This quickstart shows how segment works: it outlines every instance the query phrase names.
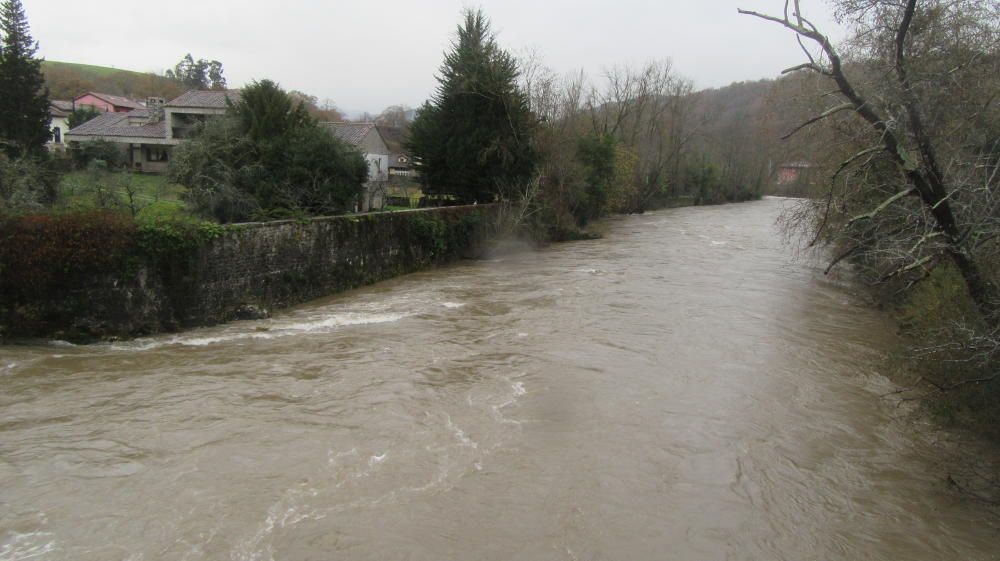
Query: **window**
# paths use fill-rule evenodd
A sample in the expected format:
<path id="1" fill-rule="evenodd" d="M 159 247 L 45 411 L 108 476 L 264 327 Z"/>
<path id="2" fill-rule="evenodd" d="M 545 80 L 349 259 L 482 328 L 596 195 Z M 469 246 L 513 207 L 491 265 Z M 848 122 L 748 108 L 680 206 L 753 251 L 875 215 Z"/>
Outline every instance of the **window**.
<path id="1" fill-rule="evenodd" d="M 156 147 L 146 147 L 146 160 L 150 162 L 165 162 L 169 160 L 169 155 L 168 151 L 164 148 Z"/>
<path id="2" fill-rule="evenodd" d="M 61 129 L 58 127 L 54 127 L 52 131 L 52 139 L 54 143 L 59 144 L 61 143 Z"/>

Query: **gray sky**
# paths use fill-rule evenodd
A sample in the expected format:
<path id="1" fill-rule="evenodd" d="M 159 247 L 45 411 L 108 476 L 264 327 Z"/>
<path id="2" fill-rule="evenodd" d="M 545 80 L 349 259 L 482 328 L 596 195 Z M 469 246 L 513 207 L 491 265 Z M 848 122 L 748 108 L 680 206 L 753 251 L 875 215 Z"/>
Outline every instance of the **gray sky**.
<path id="1" fill-rule="evenodd" d="M 791 33 L 771 24 L 736 14 L 737 7 L 779 13 L 784 0 L 483 0 L 477 4 L 461 0 L 280 0 L 172 0 L 163 3 L 111 1 L 94 10 L 71 0 L 23 0 L 34 38 L 40 42 L 40 54 L 47 59 L 161 73 L 190 51 L 195 58 L 220 59 L 232 87 L 252 79 L 271 78 L 287 89 L 297 89 L 333 102 L 343 110 L 378 112 L 390 104 L 418 105 L 435 89 L 435 75 L 465 6 L 481 6 L 492 21 L 502 46 L 516 53 L 532 47 L 542 54 L 547 65 L 562 74 L 582 68 L 594 79 L 613 64 L 637 64 L 670 57 L 677 71 L 694 80 L 698 89 L 777 75 L 782 68 L 801 62 L 802 57 Z M 802 0 L 803 11 L 832 36 L 838 36 L 824 0 Z"/>

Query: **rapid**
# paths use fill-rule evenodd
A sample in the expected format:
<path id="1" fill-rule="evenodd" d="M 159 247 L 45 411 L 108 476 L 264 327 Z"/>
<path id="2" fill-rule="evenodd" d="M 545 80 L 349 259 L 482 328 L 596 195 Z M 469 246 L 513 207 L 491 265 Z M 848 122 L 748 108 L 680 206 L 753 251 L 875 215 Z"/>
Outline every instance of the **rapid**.
<path id="1" fill-rule="evenodd" d="M 895 388 L 883 371 L 895 328 L 845 279 L 823 277 L 821 263 L 793 256 L 774 225 L 786 199 L 769 199 L 745 204 L 675 209 L 607 220 L 604 239 L 560 244 L 413 274 L 278 313 L 272 318 L 116 343 L 76 346 L 57 342 L 0 348 L 0 559 L 5 560 L 495 560 L 984 560 L 1000 558 L 1000 523 L 979 504 L 961 497 L 945 483 L 933 437 L 885 395 Z"/>

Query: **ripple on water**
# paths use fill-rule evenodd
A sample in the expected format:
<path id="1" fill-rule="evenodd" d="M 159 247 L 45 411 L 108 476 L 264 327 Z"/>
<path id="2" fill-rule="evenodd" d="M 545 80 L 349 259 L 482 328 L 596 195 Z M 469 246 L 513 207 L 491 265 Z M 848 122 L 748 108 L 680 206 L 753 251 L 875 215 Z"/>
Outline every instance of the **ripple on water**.
<path id="1" fill-rule="evenodd" d="M 847 284 L 822 279 L 822 269 L 790 258 L 773 229 L 776 202 L 659 212 L 608 221 L 605 238 L 418 273 L 283 312 L 277 317 L 110 345 L 16 347 L 0 359 L 0 559 L 99 561 L 122 558 L 179 560 L 385 559 L 408 555 L 415 559 L 659 559 L 665 554 L 678 559 L 989 559 L 997 555 L 996 527 L 979 507 L 957 499 L 935 473 L 936 448 L 914 437 L 893 406 L 878 397 L 893 388 L 874 366 L 891 335 L 876 313 L 852 303 Z M 44 509 L 46 520 L 8 514 Z"/>

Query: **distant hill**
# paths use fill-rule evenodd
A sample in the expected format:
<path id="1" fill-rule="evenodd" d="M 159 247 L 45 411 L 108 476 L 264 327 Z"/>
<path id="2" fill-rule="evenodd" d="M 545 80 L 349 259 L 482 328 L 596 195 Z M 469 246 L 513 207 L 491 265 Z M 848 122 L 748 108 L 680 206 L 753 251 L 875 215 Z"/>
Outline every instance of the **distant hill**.
<path id="1" fill-rule="evenodd" d="M 44 61 L 42 67 L 50 93 L 50 99 L 59 100 L 71 100 L 84 92 L 91 91 L 128 97 L 139 100 L 154 96 L 170 99 L 183 93 L 184 87 L 178 82 L 150 72 L 145 73 L 92 65 L 53 61 Z"/>

